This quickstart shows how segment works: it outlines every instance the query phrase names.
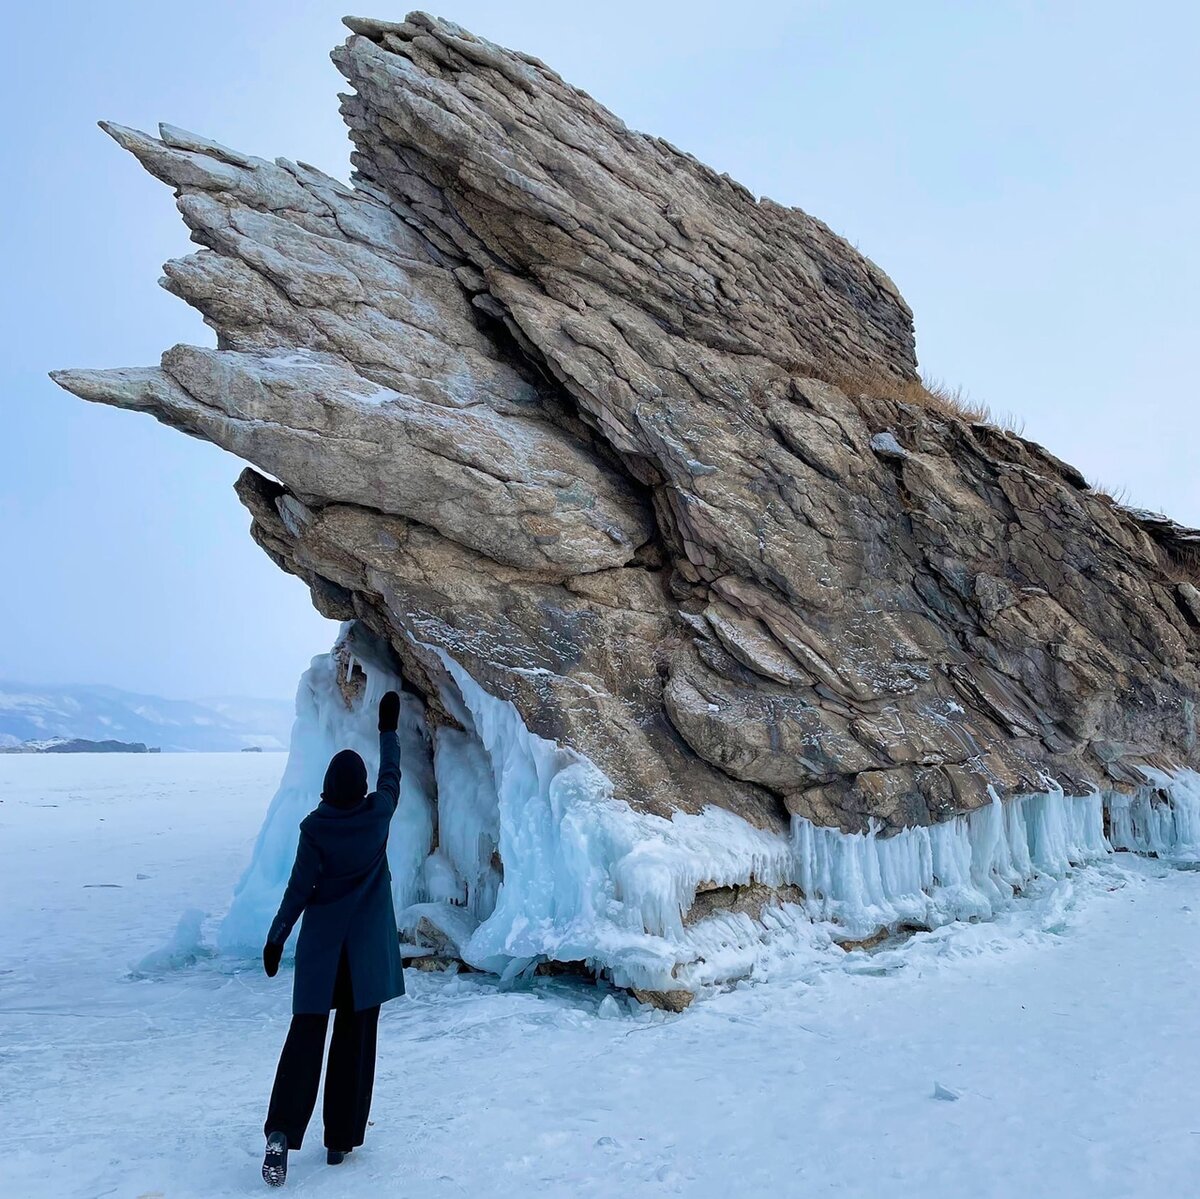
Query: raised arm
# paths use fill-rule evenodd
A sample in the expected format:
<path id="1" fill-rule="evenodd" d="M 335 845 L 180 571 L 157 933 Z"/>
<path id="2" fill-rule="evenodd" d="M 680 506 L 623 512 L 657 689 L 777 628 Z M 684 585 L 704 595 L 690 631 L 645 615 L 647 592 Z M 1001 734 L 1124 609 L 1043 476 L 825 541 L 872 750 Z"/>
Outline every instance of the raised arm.
<path id="1" fill-rule="evenodd" d="M 400 707 L 400 698 L 397 692 L 389 692 L 381 699 L 379 707 L 380 761 L 376 792 L 381 802 L 389 804 L 394 812 L 398 803 L 401 778 L 399 741 L 397 731 Z"/>

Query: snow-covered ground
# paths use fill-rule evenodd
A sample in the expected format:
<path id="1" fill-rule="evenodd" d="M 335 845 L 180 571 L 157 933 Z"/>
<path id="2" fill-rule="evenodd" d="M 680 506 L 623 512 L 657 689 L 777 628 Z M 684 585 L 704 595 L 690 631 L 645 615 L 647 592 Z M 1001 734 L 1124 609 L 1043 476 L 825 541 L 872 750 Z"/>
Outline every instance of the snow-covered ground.
<path id="1" fill-rule="evenodd" d="M 816 937 L 766 984 L 744 985 L 697 1004 L 680 1018 L 650 1013 L 597 989 L 554 980 L 507 992 L 481 976 L 408 975 L 410 996 L 383 1009 L 374 1120 L 365 1148 L 336 1169 L 324 1165 L 318 1116 L 303 1150 L 293 1156 L 288 1192 L 323 1197 L 727 1196 L 1116 1197 L 1200 1194 L 1200 1020 L 1200 874 L 1123 854 L 1033 891 L 993 923 L 951 926 L 872 954 L 846 954 Z M 210 944 L 285 763 L 279 756 L 237 755 L 0 757 L 0 1195 L 7 1199 L 209 1199 L 262 1193 L 260 1121 L 289 1013 L 290 972 L 268 981 L 256 966 L 197 954 L 194 926 Z M 958 1099 L 934 1099 L 935 1083 Z"/>

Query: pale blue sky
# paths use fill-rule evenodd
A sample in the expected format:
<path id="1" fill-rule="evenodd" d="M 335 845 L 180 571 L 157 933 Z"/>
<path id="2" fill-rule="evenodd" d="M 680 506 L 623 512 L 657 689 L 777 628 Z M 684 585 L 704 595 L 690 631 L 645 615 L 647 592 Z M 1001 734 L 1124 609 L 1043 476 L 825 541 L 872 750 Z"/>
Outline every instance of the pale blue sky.
<path id="1" fill-rule="evenodd" d="M 922 369 L 1023 420 L 1026 433 L 1132 500 L 1200 525 L 1195 368 L 1200 313 L 1198 8 L 1190 2 L 1074 3 L 909 1 L 688 3 L 459 0 L 437 11 L 480 34 L 538 55 L 637 127 L 663 136 L 774 200 L 806 208 L 853 241 L 893 276 L 915 311 Z M 304 587 L 279 572 L 247 537 L 247 519 L 230 488 L 241 464 L 142 416 L 89 406 L 58 391 L 44 376 L 54 366 L 147 365 L 175 341 L 212 342 L 198 316 L 155 286 L 161 262 L 191 249 L 168 192 L 94 127 L 100 117 L 153 130 L 164 119 L 257 155 L 301 158 L 345 178 L 348 148 L 334 97 L 343 82 L 328 62 L 346 0 L 210 0 L 19 5 L 3 19 L 9 56 L 0 83 L 5 118 L 0 311 L 0 677 L 106 683 L 182 697 L 221 693 L 289 694 L 309 656 L 326 648 L 334 630 L 311 610 Z M 362 10 L 394 19 L 404 12 L 365 2 Z"/>

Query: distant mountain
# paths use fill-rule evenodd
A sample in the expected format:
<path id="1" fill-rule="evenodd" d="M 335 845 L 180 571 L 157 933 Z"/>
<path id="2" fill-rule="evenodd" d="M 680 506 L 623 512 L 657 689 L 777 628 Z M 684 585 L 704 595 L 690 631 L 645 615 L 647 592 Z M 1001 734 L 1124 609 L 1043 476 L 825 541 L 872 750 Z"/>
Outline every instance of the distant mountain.
<path id="1" fill-rule="evenodd" d="M 252 745 L 267 749 L 286 749 L 295 710 L 289 701 L 231 697 L 200 701 L 182 701 L 128 692 L 107 686 L 42 686 L 0 681 L 0 746 L 12 746 L 27 741 L 58 738 L 141 742 L 165 751 L 237 751 Z"/>
<path id="2" fill-rule="evenodd" d="M 53 754 L 106 753 L 158 753 L 159 749 L 147 747 L 144 743 L 123 742 L 115 740 L 94 740 L 51 738 L 51 739 L 25 741 L 13 746 L 0 743 L 0 754 L 26 753 Z"/>

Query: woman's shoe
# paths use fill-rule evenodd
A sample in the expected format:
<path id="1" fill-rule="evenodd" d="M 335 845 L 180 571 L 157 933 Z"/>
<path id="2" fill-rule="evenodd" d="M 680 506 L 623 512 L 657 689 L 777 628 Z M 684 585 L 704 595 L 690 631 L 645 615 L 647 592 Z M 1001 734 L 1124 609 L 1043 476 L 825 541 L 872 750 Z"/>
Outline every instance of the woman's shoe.
<path id="1" fill-rule="evenodd" d="M 330 1148 L 327 1151 L 327 1165 L 340 1165 L 351 1150 L 338 1150 Z"/>
<path id="2" fill-rule="evenodd" d="M 262 1169 L 262 1176 L 267 1185 L 274 1187 L 283 1186 L 286 1180 L 287 1168 L 288 1145 L 286 1136 L 280 1132 L 272 1132 L 267 1135 L 265 1154 Z"/>

